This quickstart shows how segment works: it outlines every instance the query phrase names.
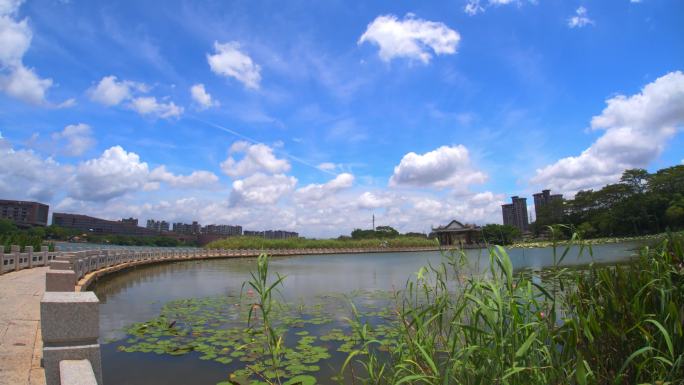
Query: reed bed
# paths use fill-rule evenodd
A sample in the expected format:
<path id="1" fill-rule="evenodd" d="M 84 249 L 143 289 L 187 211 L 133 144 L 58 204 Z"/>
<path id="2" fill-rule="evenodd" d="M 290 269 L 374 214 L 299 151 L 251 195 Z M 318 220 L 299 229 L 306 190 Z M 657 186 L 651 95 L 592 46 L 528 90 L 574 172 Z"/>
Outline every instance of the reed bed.
<path id="1" fill-rule="evenodd" d="M 468 276 L 460 274 L 465 263 L 465 254 L 448 255 L 440 265 L 422 268 L 397 299 L 396 315 L 402 321 L 397 325 L 401 343 L 388 355 L 378 351 L 379 341 L 369 338 L 371 326 L 354 317 L 351 321 L 363 345 L 350 354 L 340 373 L 349 379 L 349 367 L 354 367 L 351 382 L 366 384 L 610 384 L 684 384 L 684 275 L 682 239 L 670 235 L 654 248 L 644 247 L 632 263 L 614 266 L 591 265 L 582 270 L 561 268 L 560 264 L 567 256 L 569 248 L 553 253 L 555 267 L 539 274 L 513 271 L 510 259 L 503 247 L 489 249 L 490 266 L 488 271 Z"/>

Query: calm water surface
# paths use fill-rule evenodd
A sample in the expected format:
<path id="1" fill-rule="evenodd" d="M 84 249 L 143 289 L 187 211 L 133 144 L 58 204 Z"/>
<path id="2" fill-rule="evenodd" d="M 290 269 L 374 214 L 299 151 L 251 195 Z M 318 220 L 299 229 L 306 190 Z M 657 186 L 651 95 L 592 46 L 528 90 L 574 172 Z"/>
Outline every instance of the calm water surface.
<path id="1" fill-rule="evenodd" d="M 199 360 L 197 354 L 174 356 L 149 353 L 128 353 L 116 351 L 117 342 L 106 342 L 125 337 L 124 328 L 136 322 L 144 322 L 159 315 L 163 305 L 170 301 L 188 298 L 199 298 L 239 294 L 243 282 L 249 279 L 249 272 L 255 269 L 255 258 L 178 262 L 141 267 L 107 277 L 99 281 L 94 289 L 100 300 L 100 321 L 104 382 L 110 384 L 215 384 L 226 379 L 231 370 L 221 363 Z M 281 291 L 286 301 L 307 301 L 328 293 L 347 293 L 357 290 L 386 290 L 401 289 L 409 278 L 421 267 L 429 263 L 436 264 L 443 260 L 439 252 L 406 252 L 396 253 L 321 255 L 272 258 L 270 270 L 287 276 Z M 624 261 L 634 255 L 637 245 L 632 243 L 593 246 L 593 257 L 585 250 L 581 256 L 577 248 L 570 251 L 564 261 L 564 265 L 583 265 L 591 262 L 614 263 Z M 550 248 L 508 250 L 515 269 L 540 269 L 553 264 L 553 254 Z M 467 250 L 470 271 L 486 268 L 489 260 L 485 250 Z M 334 369 L 321 367 L 321 377 L 328 378 L 319 383 L 328 383 Z M 343 359 L 344 355 L 338 353 L 337 359 Z"/>

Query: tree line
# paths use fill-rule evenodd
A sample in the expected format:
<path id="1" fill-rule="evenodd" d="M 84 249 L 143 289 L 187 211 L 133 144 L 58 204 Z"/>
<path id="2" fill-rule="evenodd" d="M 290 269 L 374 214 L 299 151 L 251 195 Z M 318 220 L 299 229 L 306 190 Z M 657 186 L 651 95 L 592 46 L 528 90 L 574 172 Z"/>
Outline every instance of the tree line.
<path id="1" fill-rule="evenodd" d="M 562 218 L 553 218 L 551 206 L 547 212 L 542 212 L 530 228 L 536 236 L 543 234 L 547 226 L 559 224 L 569 225 L 565 231 L 569 233 L 575 230 L 587 238 L 623 236 L 636 236 L 659 233 L 669 230 L 677 231 L 684 228 L 684 165 L 678 165 L 650 173 L 643 169 L 631 169 L 624 171 L 619 183 L 609 184 L 598 190 L 583 190 L 578 192 L 573 199 L 562 201 Z"/>

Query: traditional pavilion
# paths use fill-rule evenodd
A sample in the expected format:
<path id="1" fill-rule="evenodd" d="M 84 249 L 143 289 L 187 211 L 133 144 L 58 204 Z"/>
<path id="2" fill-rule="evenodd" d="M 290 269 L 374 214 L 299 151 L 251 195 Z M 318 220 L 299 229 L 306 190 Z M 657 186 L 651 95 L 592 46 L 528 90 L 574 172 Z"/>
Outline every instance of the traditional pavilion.
<path id="1" fill-rule="evenodd" d="M 478 242 L 481 237 L 481 233 L 482 229 L 476 225 L 464 224 L 456 220 L 452 220 L 448 225 L 435 228 L 433 228 L 431 236 L 437 237 L 441 245 L 447 246 L 454 245 L 472 245 Z"/>

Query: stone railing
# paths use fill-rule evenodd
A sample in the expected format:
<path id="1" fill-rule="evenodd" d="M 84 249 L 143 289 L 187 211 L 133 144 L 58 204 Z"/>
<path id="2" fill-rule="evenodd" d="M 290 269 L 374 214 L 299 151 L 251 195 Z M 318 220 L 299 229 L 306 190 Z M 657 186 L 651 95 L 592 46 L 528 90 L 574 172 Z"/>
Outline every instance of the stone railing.
<path id="1" fill-rule="evenodd" d="M 24 252 L 22 253 L 19 246 L 11 246 L 11 251 L 7 254 L 0 252 L 0 274 L 12 271 L 17 271 L 23 269 L 41 266 L 45 266 L 57 257 L 60 253 L 55 251 L 49 252 L 47 246 L 42 246 L 40 251 L 34 251 L 32 246 L 26 246 Z"/>
<path id="2" fill-rule="evenodd" d="M 29 245 L 22 254 L 18 246 L 12 246 L 10 254 L 0 253 L 0 273 L 47 265 L 50 269 L 46 272 L 45 291 L 40 307 L 43 348 L 43 363 L 47 385 L 102 385 L 102 368 L 99 342 L 99 300 L 92 291 L 86 291 L 92 282 L 101 276 L 120 270 L 146 264 L 198 259 L 241 257 L 253 257 L 263 253 L 276 256 L 324 254 L 367 253 L 410 251 L 434 251 L 436 247 L 397 248 L 297 249 L 261 249 L 239 250 L 180 248 L 110 249 L 69 252 L 49 251 L 43 246 L 40 252 L 34 252 Z"/>

